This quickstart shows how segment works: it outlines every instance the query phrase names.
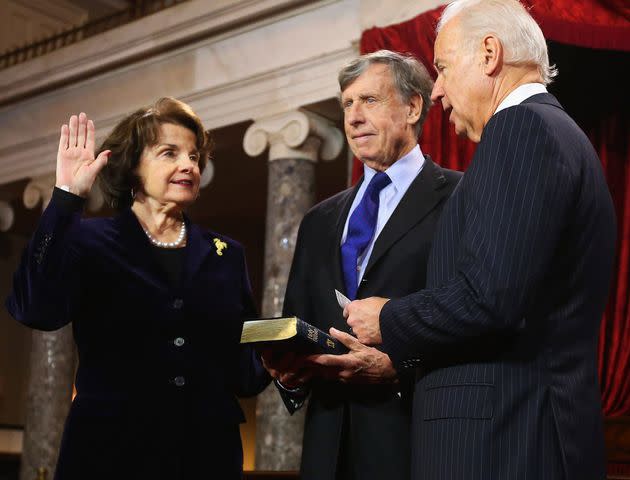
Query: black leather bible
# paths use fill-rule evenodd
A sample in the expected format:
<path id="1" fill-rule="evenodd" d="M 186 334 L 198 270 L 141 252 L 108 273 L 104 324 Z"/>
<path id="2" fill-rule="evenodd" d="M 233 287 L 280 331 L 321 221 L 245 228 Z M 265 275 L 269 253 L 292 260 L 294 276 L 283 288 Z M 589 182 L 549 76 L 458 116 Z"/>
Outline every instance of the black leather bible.
<path id="1" fill-rule="evenodd" d="M 279 317 L 277 318 L 267 318 L 245 321 L 243 327 L 240 343 L 253 343 L 272 348 L 273 350 L 294 351 L 302 353 L 315 353 L 342 354 L 349 351 L 342 343 L 325 332 L 296 317 Z"/>

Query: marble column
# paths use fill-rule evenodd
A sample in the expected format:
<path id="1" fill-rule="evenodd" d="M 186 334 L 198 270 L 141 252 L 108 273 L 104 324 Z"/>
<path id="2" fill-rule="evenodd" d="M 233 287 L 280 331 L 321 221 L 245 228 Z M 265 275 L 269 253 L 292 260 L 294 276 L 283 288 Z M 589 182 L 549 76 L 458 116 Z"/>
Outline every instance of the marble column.
<path id="1" fill-rule="evenodd" d="M 334 160 L 340 153 L 344 143 L 344 136 L 332 123 L 320 116 L 310 112 L 297 110 L 259 120 L 250 126 L 244 137 L 244 149 L 249 156 L 259 156 L 269 147 L 269 164 L 264 271 L 263 317 L 281 316 L 285 290 L 294 250 L 298 227 L 303 216 L 315 202 L 315 163 L 319 160 Z M 256 470 L 299 470 L 305 408 L 289 416 L 274 386 L 270 385 L 257 399 L 256 414 Z"/>
<path id="2" fill-rule="evenodd" d="M 69 325 L 55 332 L 32 331 L 32 348 L 30 358 L 30 366 L 31 370 L 28 385 L 27 408 L 20 476 L 20 480 L 32 480 L 38 477 L 38 471 L 45 469 L 47 480 L 53 479 L 64 422 L 71 401 L 74 366 L 73 340 L 71 327 Z"/>
<path id="3" fill-rule="evenodd" d="M 30 374 L 28 384 L 27 409 L 20 477 L 21 480 L 32 480 L 36 478 L 53 478 L 64 422 L 71 400 L 75 358 L 71 326 L 69 325 L 53 332 L 32 331 L 32 348 L 30 358 Z M 32 209 L 41 204 L 42 211 L 50 200 L 55 180 L 54 174 L 31 179 L 26 186 L 22 196 L 26 207 Z M 95 190 L 88 200 L 88 208 L 94 211 L 103 205 L 102 196 Z"/>

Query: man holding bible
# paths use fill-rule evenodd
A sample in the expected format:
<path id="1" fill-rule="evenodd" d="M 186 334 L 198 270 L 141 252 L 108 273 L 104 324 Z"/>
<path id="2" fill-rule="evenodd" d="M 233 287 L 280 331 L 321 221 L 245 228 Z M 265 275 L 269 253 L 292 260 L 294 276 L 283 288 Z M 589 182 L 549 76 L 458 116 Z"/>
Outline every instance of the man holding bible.
<path id="1" fill-rule="evenodd" d="M 351 300 L 373 296 L 403 296 L 424 287 L 427 261 L 436 224 L 444 204 L 459 180 L 461 173 L 442 169 L 421 152 L 417 140 L 431 103 L 430 94 L 433 83 L 425 67 L 415 59 L 388 51 L 380 51 L 357 58 L 343 68 L 339 75 L 345 132 L 352 151 L 364 164 L 364 176 L 359 184 L 326 200 L 307 213 L 301 224 L 284 303 L 284 315 L 295 315 L 326 332 L 332 327 L 350 333 L 334 290 L 342 292 Z M 408 480 L 410 473 L 410 395 L 413 378 L 400 376 L 391 366 L 385 371 L 366 367 L 369 363 L 386 357 L 375 349 L 365 347 L 349 335 L 343 340 L 364 362 L 352 375 L 351 383 L 339 377 L 337 368 L 315 371 L 304 357 L 286 355 L 279 359 L 266 354 L 265 359 L 288 409 L 293 413 L 311 393 L 305 425 L 301 470 L 301 480 Z"/>
<path id="2" fill-rule="evenodd" d="M 435 66 L 438 73 L 432 96 L 448 112 L 456 131 L 478 143 L 472 163 L 445 207 L 428 264 L 427 289 L 399 298 L 372 298 L 355 301 L 346 307 L 347 322 L 363 343 L 381 347 L 396 368 L 418 357 L 413 412 L 412 475 L 413 480 L 600 479 L 605 477 L 602 420 L 596 360 L 598 332 L 611 278 L 616 234 L 614 210 L 600 161 L 588 139 L 545 86 L 557 72 L 549 64 L 546 42 L 538 25 L 517 0 L 455 0 L 443 12 L 435 45 Z M 319 364 L 339 366 L 346 375 L 358 367 L 356 354 L 318 357 Z"/>

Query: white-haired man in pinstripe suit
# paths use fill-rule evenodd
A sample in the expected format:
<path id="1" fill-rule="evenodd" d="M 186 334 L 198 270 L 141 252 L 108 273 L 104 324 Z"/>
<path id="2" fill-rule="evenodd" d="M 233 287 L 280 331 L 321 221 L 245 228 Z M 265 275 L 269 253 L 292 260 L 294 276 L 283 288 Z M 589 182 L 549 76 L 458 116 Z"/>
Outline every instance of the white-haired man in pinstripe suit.
<path id="1" fill-rule="evenodd" d="M 471 165 L 444 208 L 429 260 L 426 289 L 399 299 L 370 298 L 353 302 L 344 311 L 347 321 L 363 344 L 381 346 L 398 370 L 406 366 L 417 369 L 413 413 L 412 479 L 532 479 L 603 479 L 605 470 L 601 410 L 596 361 L 598 331 L 612 272 L 616 227 L 613 206 L 599 159 L 587 138 L 545 87 L 556 73 L 549 64 L 545 40 L 539 27 L 518 0 L 459 0 L 447 6 L 439 23 L 434 63 L 438 74 L 431 99 L 441 102 L 457 132 L 479 143 Z M 344 367 L 345 375 L 362 365 L 356 349 L 349 355 L 320 357 L 319 363 Z"/>

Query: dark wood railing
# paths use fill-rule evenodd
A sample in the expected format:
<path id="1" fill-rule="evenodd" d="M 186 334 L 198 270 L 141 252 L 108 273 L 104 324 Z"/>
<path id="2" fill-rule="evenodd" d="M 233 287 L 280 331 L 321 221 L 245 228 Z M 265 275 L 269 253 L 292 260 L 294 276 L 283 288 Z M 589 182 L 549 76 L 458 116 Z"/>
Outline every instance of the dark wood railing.
<path id="1" fill-rule="evenodd" d="M 243 480 L 299 480 L 299 476 L 298 472 L 294 471 L 275 472 L 271 471 L 245 471 L 243 476 Z"/>
<path id="2" fill-rule="evenodd" d="M 135 4 L 124 10 L 119 11 L 108 16 L 97 19 L 29 44 L 7 51 L 0 56 L 0 70 L 5 69 L 51 52 L 98 34 L 118 27 L 181 3 L 188 0 L 136 0 Z"/>

